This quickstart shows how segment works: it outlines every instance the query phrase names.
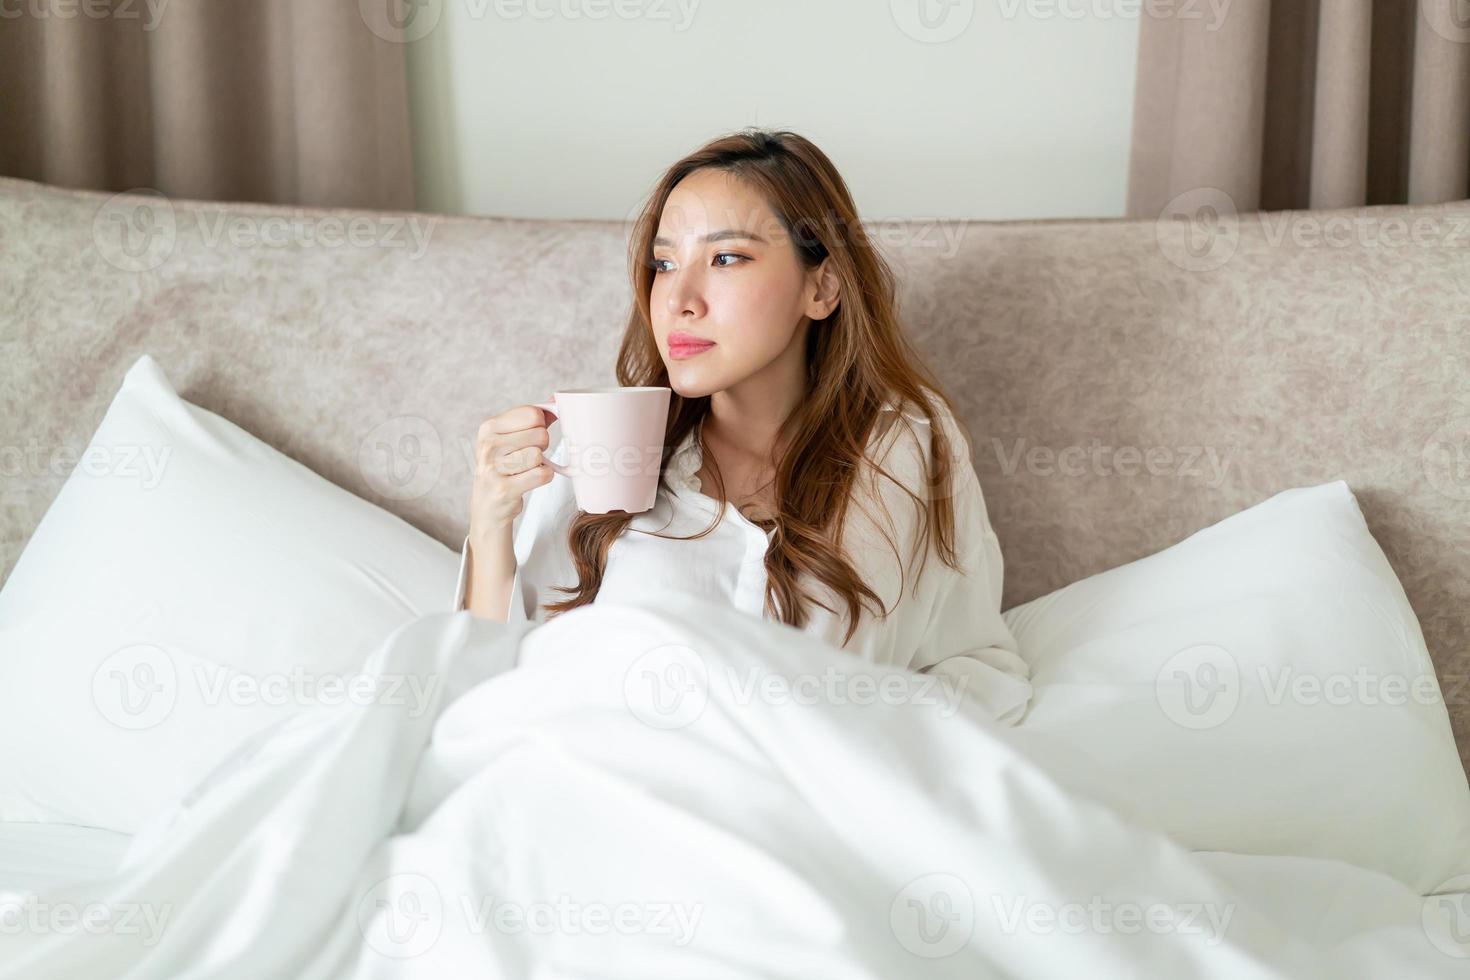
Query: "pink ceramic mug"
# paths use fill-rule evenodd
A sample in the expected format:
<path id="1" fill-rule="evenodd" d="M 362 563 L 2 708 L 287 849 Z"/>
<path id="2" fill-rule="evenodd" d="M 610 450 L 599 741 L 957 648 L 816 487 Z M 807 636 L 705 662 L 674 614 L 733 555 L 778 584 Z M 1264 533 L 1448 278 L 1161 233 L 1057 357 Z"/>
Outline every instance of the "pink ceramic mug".
<path id="1" fill-rule="evenodd" d="M 566 449 L 564 465 L 545 460 L 556 473 L 571 478 L 578 507 L 586 513 L 645 512 L 655 505 L 671 392 L 669 387 L 614 387 L 559 389 L 552 400 L 536 406 L 556 417 Z"/>

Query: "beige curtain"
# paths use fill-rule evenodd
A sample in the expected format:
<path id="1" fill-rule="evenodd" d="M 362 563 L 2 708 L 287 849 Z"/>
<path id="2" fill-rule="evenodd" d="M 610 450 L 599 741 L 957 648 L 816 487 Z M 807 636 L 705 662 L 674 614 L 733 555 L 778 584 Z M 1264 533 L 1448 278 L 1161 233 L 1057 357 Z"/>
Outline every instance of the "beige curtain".
<path id="1" fill-rule="evenodd" d="M 404 209 L 414 206 L 404 46 L 370 30 L 357 0 L 19 0 L 4 4 L 0 21 L 0 174 L 71 187 L 116 190 L 151 187 L 173 197 Z"/>
<path id="2" fill-rule="evenodd" d="M 1344 207 L 1394 203 L 1437 203 L 1470 197 L 1470 2 L 1462 0 L 1232 0 L 1217 23 L 1202 3 L 1203 17 L 1142 17 L 1128 203 L 1130 217 L 1156 217 L 1174 197 L 1196 188 L 1215 187 L 1229 194 L 1239 211 Z"/>

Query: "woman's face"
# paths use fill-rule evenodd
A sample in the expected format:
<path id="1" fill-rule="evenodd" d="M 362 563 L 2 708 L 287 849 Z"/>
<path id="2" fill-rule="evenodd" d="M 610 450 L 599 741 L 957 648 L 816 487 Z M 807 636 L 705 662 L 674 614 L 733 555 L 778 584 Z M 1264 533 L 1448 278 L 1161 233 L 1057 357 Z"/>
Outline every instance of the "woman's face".
<path id="1" fill-rule="evenodd" d="M 788 370 L 802 363 L 806 330 L 811 320 L 824 319 L 836 305 L 837 284 L 828 260 L 809 272 L 803 266 L 788 233 L 761 197 L 725 171 L 700 170 L 684 178 L 672 191 L 661 214 L 652 251 L 654 270 L 650 307 L 654 335 L 669 374 L 671 387 L 683 397 L 700 397 L 732 387 L 769 369 L 798 379 L 802 372 Z"/>

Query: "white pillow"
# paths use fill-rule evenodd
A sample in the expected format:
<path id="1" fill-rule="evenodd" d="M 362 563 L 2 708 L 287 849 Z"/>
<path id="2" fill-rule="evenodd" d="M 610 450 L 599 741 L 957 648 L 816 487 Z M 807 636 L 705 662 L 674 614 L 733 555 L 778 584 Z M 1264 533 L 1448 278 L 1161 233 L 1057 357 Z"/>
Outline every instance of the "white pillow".
<path id="1" fill-rule="evenodd" d="M 1020 729 L 1071 746 L 1079 754 L 1089 787 L 1119 809 L 1198 850 L 1337 858 L 1392 875 L 1423 893 L 1470 869 L 1470 794 L 1418 620 L 1346 483 L 1288 490 L 1154 555 L 1096 575 L 1008 611 L 1005 615 L 1031 668 L 1035 696 Z"/>
<path id="2" fill-rule="evenodd" d="M 64 821 L 134 833 L 148 815 L 181 795 L 241 738 L 312 703 L 370 698 L 364 687 L 339 687 L 391 630 L 427 612 L 443 611 L 459 567 L 455 553 L 394 516 L 325 480 L 224 419 L 180 399 L 154 360 L 145 354 L 133 365 L 88 448 L 29 542 L 0 595 L 0 817 L 5 820 Z"/>

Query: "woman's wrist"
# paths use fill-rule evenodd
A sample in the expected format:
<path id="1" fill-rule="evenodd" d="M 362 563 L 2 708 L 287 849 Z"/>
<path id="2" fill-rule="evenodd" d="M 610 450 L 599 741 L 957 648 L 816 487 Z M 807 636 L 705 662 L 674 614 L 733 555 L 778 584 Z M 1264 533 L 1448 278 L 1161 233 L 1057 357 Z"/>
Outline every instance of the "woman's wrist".
<path id="1" fill-rule="evenodd" d="M 467 575 L 465 607 L 478 616 L 505 622 L 507 605 L 517 568 L 513 547 L 513 531 L 510 525 L 472 528 L 467 541 Z"/>
<path id="2" fill-rule="evenodd" d="M 471 549 L 477 549 L 482 553 L 493 546 L 497 546 L 512 538 L 513 523 L 508 523 L 503 525 L 471 526 L 468 533 L 468 541 Z"/>

